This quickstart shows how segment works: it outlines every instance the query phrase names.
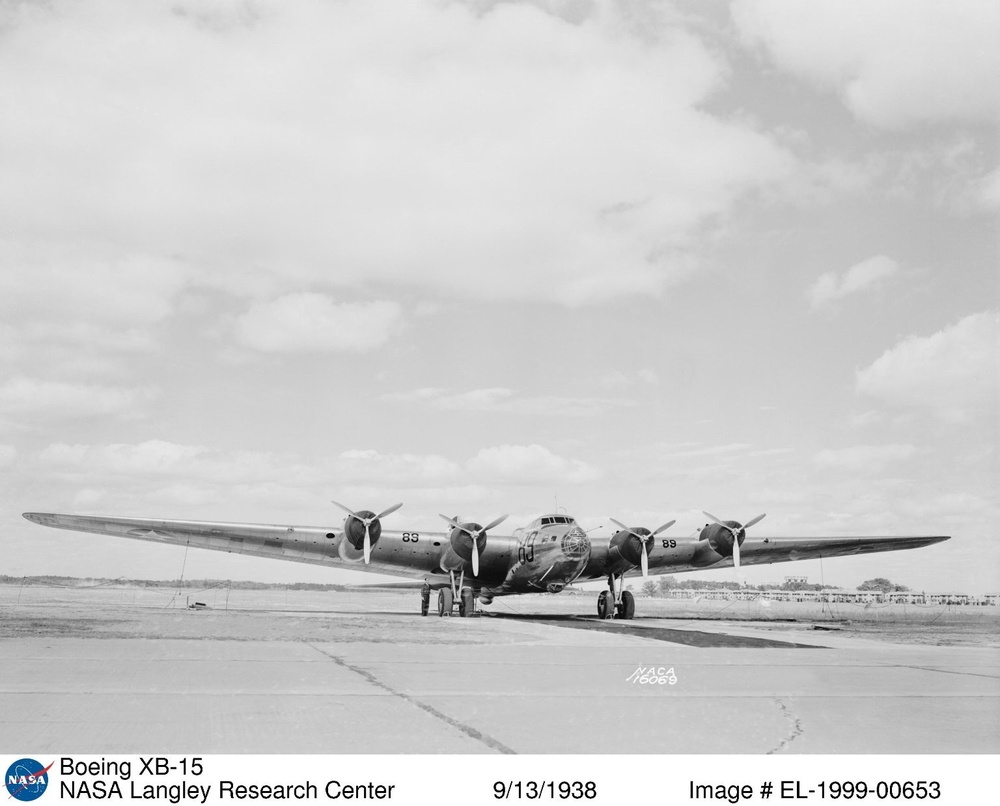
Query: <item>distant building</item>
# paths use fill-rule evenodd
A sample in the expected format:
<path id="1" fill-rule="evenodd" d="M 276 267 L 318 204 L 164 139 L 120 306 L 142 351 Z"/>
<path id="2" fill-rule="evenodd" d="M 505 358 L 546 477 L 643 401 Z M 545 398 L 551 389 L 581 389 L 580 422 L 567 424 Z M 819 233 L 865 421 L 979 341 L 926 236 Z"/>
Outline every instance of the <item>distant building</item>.
<path id="1" fill-rule="evenodd" d="M 776 589 L 761 591 L 750 589 L 735 590 L 727 589 L 671 589 L 665 593 L 666 598 L 678 599 L 735 600 L 752 601 L 760 599 L 781 602 L 841 603 L 862 605 L 881 604 L 948 605 L 1000 606 L 1000 594 L 989 594 L 978 596 L 958 592 L 928 593 L 911 591 L 887 592 L 876 590 L 863 591 L 835 589 L 813 590 L 786 590 Z"/>
<path id="2" fill-rule="evenodd" d="M 790 576 L 785 576 L 784 579 L 786 584 L 808 584 L 808 577 L 804 575 L 799 576 L 797 575 L 792 575 Z"/>

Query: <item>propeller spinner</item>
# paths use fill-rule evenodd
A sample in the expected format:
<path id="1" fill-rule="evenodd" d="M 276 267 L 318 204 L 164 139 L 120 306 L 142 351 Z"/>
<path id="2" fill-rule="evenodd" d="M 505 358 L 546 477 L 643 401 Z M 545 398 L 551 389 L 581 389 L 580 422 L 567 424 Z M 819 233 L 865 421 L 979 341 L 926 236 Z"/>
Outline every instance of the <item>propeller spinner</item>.
<path id="1" fill-rule="evenodd" d="M 346 512 L 359 523 L 363 524 L 364 528 L 363 548 L 365 565 L 369 564 L 370 560 L 372 544 L 370 531 L 370 527 L 374 524 L 379 522 L 381 518 L 394 512 L 402 506 L 402 503 L 396 504 L 376 515 L 369 511 L 364 510 L 359 512 L 355 512 L 349 508 L 335 501 L 331 502 Z M 348 524 L 345 522 L 345 532 L 348 528 Z"/>
<path id="2" fill-rule="evenodd" d="M 751 526 L 762 520 L 766 514 L 762 514 L 741 525 L 737 522 L 724 522 L 706 511 L 702 511 L 705 515 L 717 524 L 729 530 L 733 537 L 733 560 L 735 569 L 738 571 L 740 567 L 740 546 L 739 535 Z"/>
<path id="3" fill-rule="evenodd" d="M 477 578 L 479 571 L 479 557 L 480 551 L 478 542 L 480 538 L 485 537 L 486 532 L 504 521 L 509 516 L 504 514 L 485 526 L 481 526 L 473 523 L 462 524 L 455 519 L 442 514 L 438 515 L 456 529 L 463 533 L 468 534 L 472 542 L 471 559 L 473 576 Z"/>
<path id="4" fill-rule="evenodd" d="M 640 562 L 641 572 L 644 579 L 648 577 L 648 563 L 649 541 L 654 537 L 668 528 L 673 525 L 676 521 L 672 520 L 662 525 L 652 532 L 644 529 L 641 532 L 627 526 L 614 518 L 610 518 L 611 521 L 623 530 L 639 539 L 642 547 L 640 555 Z"/>

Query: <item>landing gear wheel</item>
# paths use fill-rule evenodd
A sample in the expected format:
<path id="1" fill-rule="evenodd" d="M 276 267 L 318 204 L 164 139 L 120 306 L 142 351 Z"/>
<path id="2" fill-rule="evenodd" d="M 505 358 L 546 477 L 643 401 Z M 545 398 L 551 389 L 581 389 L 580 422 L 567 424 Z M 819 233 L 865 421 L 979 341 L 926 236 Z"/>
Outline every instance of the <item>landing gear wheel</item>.
<path id="1" fill-rule="evenodd" d="M 598 601 L 598 614 L 601 619 L 608 619 L 614 617 L 615 607 L 614 597 L 610 591 L 603 591 L 600 595 Z"/>
<path id="2" fill-rule="evenodd" d="M 631 592 L 626 590 L 622 594 L 622 601 L 616 608 L 616 617 L 622 619 L 629 620 L 634 618 L 635 606 L 634 596 Z"/>
<path id="3" fill-rule="evenodd" d="M 459 616 L 466 617 L 472 616 L 474 612 L 475 596 L 472 588 L 464 588 L 461 593 L 459 605 Z"/>
<path id="4" fill-rule="evenodd" d="M 438 602 L 438 615 L 441 617 L 450 616 L 452 612 L 454 596 L 450 588 L 443 588 L 439 591 Z"/>
<path id="5" fill-rule="evenodd" d="M 430 593 L 430 588 L 421 588 L 421 616 L 427 616 L 429 611 Z"/>

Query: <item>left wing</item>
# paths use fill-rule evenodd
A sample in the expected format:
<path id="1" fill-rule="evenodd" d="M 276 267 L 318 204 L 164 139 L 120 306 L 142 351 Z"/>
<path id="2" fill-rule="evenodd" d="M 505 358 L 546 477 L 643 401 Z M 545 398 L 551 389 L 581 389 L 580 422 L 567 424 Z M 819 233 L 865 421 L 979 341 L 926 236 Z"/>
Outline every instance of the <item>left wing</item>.
<path id="1" fill-rule="evenodd" d="M 784 537 L 746 538 L 740 546 L 740 565 L 750 565 L 844 556 L 919 548 L 948 540 L 950 536 L 810 536 L 806 537 Z M 734 565 L 732 554 L 719 553 L 708 540 L 695 538 L 665 539 L 658 537 L 649 550 L 648 567 L 651 575 L 730 567 Z M 608 542 L 602 541 L 599 545 L 595 540 L 590 561 L 583 576 L 587 578 L 603 577 L 614 570 L 615 558 Z M 626 573 L 630 576 L 638 575 L 639 569 L 633 565 Z"/>

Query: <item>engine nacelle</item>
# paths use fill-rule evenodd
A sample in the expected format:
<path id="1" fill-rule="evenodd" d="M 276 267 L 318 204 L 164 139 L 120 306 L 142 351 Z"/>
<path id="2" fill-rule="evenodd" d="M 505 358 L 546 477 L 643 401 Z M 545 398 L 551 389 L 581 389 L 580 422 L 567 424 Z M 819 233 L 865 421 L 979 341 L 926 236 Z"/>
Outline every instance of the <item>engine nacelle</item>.
<path id="1" fill-rule="evenodd" d="M 707 541 L 710 547 L 720 556 L 728 557 L 733 555 L 734 534 L 726 525 L 738 531 L 738 538 L 740 546 L 742 546 L 746 536 L 745 530 L 738 521 L 724 521 L 726 526 L 715 524 L 708 524 L 702 529 L 699 537 L 699 541 Z"/>
<path id="2" fill-rule="evenodd" d="M 641 562 L 641 556 L 643 552 L 643 543 L 637 535 L 649 535 L 651 530 L 641 527 L 637 527 L 633 530 L 636 534 L 621 529 L 612 536 L 610 543 L 610 552 L 613 557 L 616 551 L 621 559 L 633 566 L 639 566 Z"/>
<path id="3" fill-rule="evenodd" d="M 449 535 L 450 545 L 455 554 L 463 560 L 467 562 L 471 561 L 474 549 L 474 542 L 470 533 L 478 532 L 482 528 L 480 524 L 472 522 L 462 523 L 462 528 L 453 528 Z M 480 556 L 485 549 L 487 544 L 487 535 L 484 531 L 477 539 Z"/>
<path id="4" fill-rule="evenodd" d="M 362 510 L 353 515 L 349 515 L 345 521 L 344 530 L 346 540 L 357 550 L 362 550 L 365 536 L 365 519 L 374 517 L 375 513 L 367 510 Z M 377 543 L 381 535 L 381 522 L 376 518 L 368 526 L 369 537 L 372 548 Z"/>

